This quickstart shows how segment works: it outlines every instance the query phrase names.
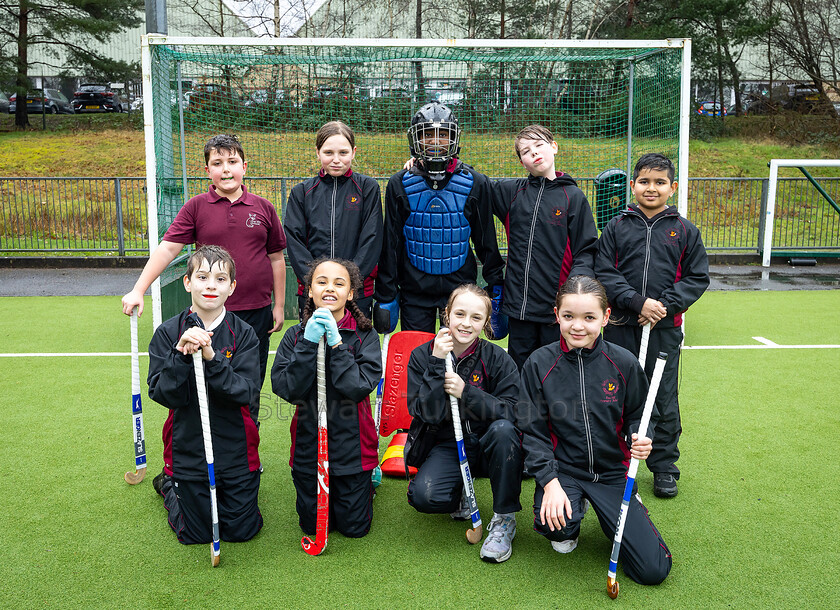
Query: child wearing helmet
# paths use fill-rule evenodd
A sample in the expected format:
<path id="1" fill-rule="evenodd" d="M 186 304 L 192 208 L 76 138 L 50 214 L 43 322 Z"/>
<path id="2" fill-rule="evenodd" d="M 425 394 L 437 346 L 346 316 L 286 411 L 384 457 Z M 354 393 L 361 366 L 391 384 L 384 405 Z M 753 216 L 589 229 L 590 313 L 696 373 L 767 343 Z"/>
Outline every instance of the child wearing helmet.
<path id="1" fill-rule="evenodd" d="M 415 161 L 411 169 L 404 169 L 392 176 L 386 188 L 385 205 L 385 232 L 375 293 L 374 324 L 380 333 L 393 332 L 402 311 L 401 329 L 435 332 L 437 320 L 451 292 L 461 284 L 475 283 L 477 279 L 477 258 L 481 261 L 483 278 L 489 287 L 503 283 L 504 264 L 498 249 L 492 210 L 492 193 L 489 179 L 458 159 L 460 131 L 457 119 L 451 109 L 435 100 L 422 106 L 413 117 L 407 134 L 411 154 Z"/>

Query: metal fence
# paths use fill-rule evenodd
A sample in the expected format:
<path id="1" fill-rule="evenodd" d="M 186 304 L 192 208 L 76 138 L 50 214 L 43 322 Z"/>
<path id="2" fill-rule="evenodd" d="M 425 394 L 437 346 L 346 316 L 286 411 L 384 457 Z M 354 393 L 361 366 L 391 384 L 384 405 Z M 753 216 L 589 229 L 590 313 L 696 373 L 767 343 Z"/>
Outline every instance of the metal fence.
<path id="1" fill-rule="evenodd" d="M 148 252 L 146 200 L 146 182 L 144 178 L 0 178 L 0 252 L 7 254 L 22 253 L 112 253 L 120 256 Z M 706 248 L 711 251 L 760 252 L 763 244 L 768 178 L 693 178 L 688 181 L 688 218 L 700 228 Z M 840 215 L 805 178 L 779 178 L 773 249 L 800 251 L 840 250 Z M 247 178 L 246 183 L 251 191 L 272 201 L 280 214 L 292 187 L 306 178 Z M 820 185 L 836 201 L 840 201 L 840 178 L 819 178 Z M 577 182 L 595 208 L 597 198 L 595 180 L 583 178 Z M 207 178 L 189 178 L 186 193 L 189 198 L 207 189 Z M 506 239 L 502 225 L 496 221 L 501 249 L 506 252 Z M 383 195 L 388 178 L 378 178 Z M 177 192 L 184 190 L 179 181 L 170 187 Z"/>

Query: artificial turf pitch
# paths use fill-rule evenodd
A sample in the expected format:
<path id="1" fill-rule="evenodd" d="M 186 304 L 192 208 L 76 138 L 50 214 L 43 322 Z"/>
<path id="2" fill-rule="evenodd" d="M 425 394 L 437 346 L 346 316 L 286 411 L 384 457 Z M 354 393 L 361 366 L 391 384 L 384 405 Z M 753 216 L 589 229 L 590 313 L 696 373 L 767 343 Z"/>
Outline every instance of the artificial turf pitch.
<path id="1" fill-rule="evenodd" d="M 570 555 L 559 555 L 531 529 L 532 480 L 524 481 L 513 556 L 504 565 L 485 564 L 465 538 L 466 523 L 417 513 L 405 501 L 405 480 L 386 478 L 376 495 L 372 532 L 360 540 L 333 534 L 323 556 L 311 557 L 302 552 L 288 461 L 290 408 L 271 394 L 269 379 L 263 390 L 260 454 L 265 467 L 259 496 L 265 528 L 249 543 L 222 544 L 221 568 L 211 569 L 209 545 L 181 546 L 167 525 L 161 499 L 153 491 L 150 479 L 162 469 L 160 430 L 167 411 L 143 395 L 149 473 L 136 488 L 125 484 L 123 474 L 133 467 L 130 406 L 130 360 L 128 356 L 0 357 L 0 549 L 0 607 L 402 607 L 754 607 L 836 607 L 840 557 L 836 538 L 840 499 L 840 400 L 837 389 L 840 349 L 685 350 L 682 355 L 681 400 L 683 423 L 680 494 L 670 501 L 653 497 L 651 475 L 642 465 L 638 478 L 644 501 L 674 556 L 670 577 L 660 587 L 637 586 L 619 570 L 620 594 L 615 602 L 606 595 L 606 575 L 611 545 L 592 514 L 585 519 L 578 548 Z M 780 344 L 840 344 L 840 295 L 837 291 L 707 293 L 689 313 L 686 346 L 757 345 L 756 335 Z M 1 353 L 129 352 L 129 325 L 115 297 L 0 298 Z M 475 487 L 485 523 L 492 515 L 489 481 L 480 478 Z M 141 352 L 151 336 L 151 315 L 141 317 Z M 141 356 L 141 375 L 145 381 L 148 359 Z"/>

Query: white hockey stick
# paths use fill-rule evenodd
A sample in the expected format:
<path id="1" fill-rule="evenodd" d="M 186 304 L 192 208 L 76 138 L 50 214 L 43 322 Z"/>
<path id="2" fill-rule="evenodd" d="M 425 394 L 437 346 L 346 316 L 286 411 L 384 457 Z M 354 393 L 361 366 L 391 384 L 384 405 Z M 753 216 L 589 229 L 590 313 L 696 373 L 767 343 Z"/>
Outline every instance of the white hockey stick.
<path id="1" fill-rule="evenodd" d="M 138 324 L 137 307 L 132 310 L 130 317 L 131 337 L 131 368 L 132 408 L 132 423 L 133 441 L 135 456 L 135 472 L 125 472 L 124 478 L 126 482 L 132 485 L 138 484 L 144 479 L 147 467 L 143 418 L 142 410 L 139 365 L 138 332 Z"/>
<path id="2" fill-rule="evenodd" d="M 643 370 L 645 367 L 651 328 L 651 323 L 649 322 L 643 326 L 640 344 L 638 360 Z"/>
<path id="3" fill-rule="evenodd" d="M 622 538 L 639 463 L 639 459 L 631 458 L 627 474 L 626 483 L 612 548 L 608 571 L 608 583 L 607 590 L 610 597 L 614 600 L 618 595 L 619 585 L 616 579 L 617 566 Z M 665 353 L 660 353 L 656 363 L 646 399 L 642 417 L 637 432 L 638 438 L 645 437 L 658 391 L 667 357 Z"/>
<path id="4" fill-rule="evenodd" d="M 214 467 L 214 458 L 209 415 L 209 407 L 204 374 L 204 366 L 201 348 L 193 356 L 194 369 L 202 432 L 208 471 L 211 505 L 212 527 L 211 560 L 213 568 L 220 564 L 220 538 Z"/>
<path id="5" fill-rule="evenodd" d="M 475 544 L 482 539 L 482 523 L 477 504 L 473 483 L 465 450 L 465 445 L 461 425 L 461 418 L 457 398 L 450 395 L 450 404 L 454 431 L 460 467 L 465 493 L 467 497 L 473 529 L 467 529 L 466 536 L 470 544 Z M 453 356 L 449 353 L 446 359 L 446 372 L 454 372 Z"/>

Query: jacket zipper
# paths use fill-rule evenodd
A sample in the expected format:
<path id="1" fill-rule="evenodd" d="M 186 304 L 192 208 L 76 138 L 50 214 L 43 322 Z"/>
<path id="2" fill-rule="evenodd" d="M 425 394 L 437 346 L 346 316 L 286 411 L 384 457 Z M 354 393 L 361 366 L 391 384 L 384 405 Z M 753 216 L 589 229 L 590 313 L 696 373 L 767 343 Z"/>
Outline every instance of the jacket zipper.
<path id="1" fill-rule="evenodd" d="M 588 459 L 588 467 L 589 471 L 593 476 L 593 482 L 597 482 L 599 477 L 594 472 L 594 459 L 592 445 L 591 431 L 589 421 L 589 415 L 587 405 L 585 386 L 585 379 L 583 361 L 579 350 L 577 354 L 579 373 L 581 405 L 586 436 Z"/>
<path id="2" fill-rule="evenodd" d="M 331 231 L 330 238 L 331 242 L 330 257 L 333 258 L 335 257 L 335 204 L 338 178 L 333 178 L 333 189 L 331 205 L 331 222 L 330 227 Z"/>
<path id="3" fill-rule="evenodd" d="M 528 251 L 525 268 L 522 305 L 520 313 L 520 319 L 524 320 L 527 301 L 529 278 L 529 273 L 532 251 L 533 239 L 538 212 L 545 185 L 545 178 L 542 176 L 540 189 L 536 201 L 533 214 L 528 244 Z"/>
<path id="4" fill-rule="evenodd" d="M 641 292 L 642 297 L 647 298 L 646 293 L 648 270 L 650 259 L 650 245 L 652 237 L 652 230 L 655 225 L 661 218 L 657 219 L 652 223 L 648 223 L 646 219 L 642 218 L 646 226 L 646 240 L 645 257 L 643 269 L 643 274 Z"/>

